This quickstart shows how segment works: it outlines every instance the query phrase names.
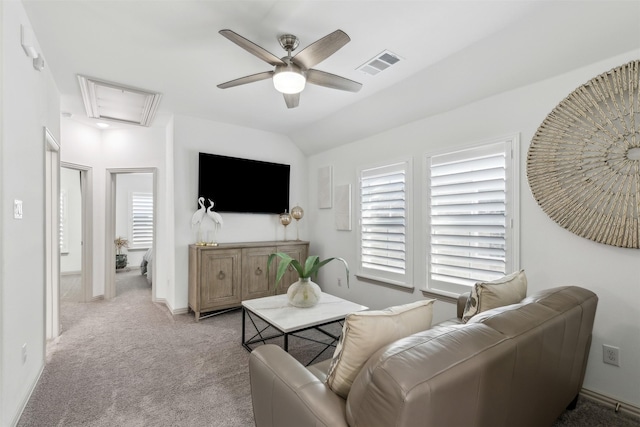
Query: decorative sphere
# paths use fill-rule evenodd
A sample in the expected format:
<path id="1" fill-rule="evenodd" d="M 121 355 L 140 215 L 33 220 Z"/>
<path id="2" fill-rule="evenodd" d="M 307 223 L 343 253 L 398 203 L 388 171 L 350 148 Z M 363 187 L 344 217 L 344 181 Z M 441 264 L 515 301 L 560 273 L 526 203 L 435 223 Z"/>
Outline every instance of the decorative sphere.
<path id="1" fill-rule="evenodd" d="M 290 214 L 286 212 L 279 216 L 281 224 L 286 227 L 288 225 L 292 222 L 292 218 Z"/>
<path id="2" fill-rule="evenodd" d="M 299 220 L 303 217 L 304 213 L 303 209 L 299 206 L 296 206 L 291 209 L 291 215 L 294 219 Z"/>

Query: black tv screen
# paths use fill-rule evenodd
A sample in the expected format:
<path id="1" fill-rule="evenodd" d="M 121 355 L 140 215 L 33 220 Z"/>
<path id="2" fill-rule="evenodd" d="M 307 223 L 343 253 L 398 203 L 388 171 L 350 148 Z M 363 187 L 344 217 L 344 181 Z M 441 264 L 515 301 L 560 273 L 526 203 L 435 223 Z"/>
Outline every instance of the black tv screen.
<path id="1" fill-rule="evenodd" d="M 279 214 L 289 210 L 290 165 L 238 158 L 205 153 L 199 153 L 199 174 L 198 195 L 205 198 L 205 207 L 209 206 L 208 198 L 214 202 L 214 211 L 222 212 Z"/>

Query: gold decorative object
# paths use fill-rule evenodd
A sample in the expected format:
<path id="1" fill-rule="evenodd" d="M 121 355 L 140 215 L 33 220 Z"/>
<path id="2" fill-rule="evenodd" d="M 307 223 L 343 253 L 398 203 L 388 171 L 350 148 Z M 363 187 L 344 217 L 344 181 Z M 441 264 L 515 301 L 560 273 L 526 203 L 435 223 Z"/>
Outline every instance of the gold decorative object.
<path id="1" fill-rule="evenodd" d="M 279 218 L 280 222 L 284 227 L 284 239 L 286 242 L 286 227 L 292 222 L 292 218 L 291 214 L 287 212 L 287 210 L 286 209 L 284 213 L 280 214 Z"/>
<path id="2" fill-rule="evenodd" d="M 640 248 L 639 212 L 640 208 L 640 60 L 635 60 L 597 76 L 578 88 L 553 109 L 537 130 L 529 149 L 527 161 L 527 177 L 534 197 L 546 214 L 561 226 L 578 235 L 600 243 L 627 248 Z"/>
<path id="3" fill-rule="evenodd" d="M 299 220 L 303 218 L 304 214 L 304 210 L 301 207 L 296 205 L 296 206 L 291 209 L 291 215 L 296 221 L 296 240 L 299 241 L 299 228 L 298 224 Z"/>

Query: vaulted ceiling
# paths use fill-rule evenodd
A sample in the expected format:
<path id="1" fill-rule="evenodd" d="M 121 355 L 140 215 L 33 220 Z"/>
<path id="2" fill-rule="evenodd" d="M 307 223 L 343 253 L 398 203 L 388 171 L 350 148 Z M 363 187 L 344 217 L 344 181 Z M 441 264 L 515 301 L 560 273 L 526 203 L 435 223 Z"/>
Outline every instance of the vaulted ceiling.
<path id="1" fill-rule="evenodd" d="M 47 1 L 22 0 L 36 35 L 62 96 L 62 110 L 87 123 L 94 124 L 87 119 L 77 78 L 78 74 L 162 93 L 158 111 L 197 117 L 285 134 L 309 155 L 504 91 L 534 82 L 640 47 L 640 0 L 613 1 L 490 0 L 332 1 L 257 1 L 183 0 Z M 287 32 L 300 38 L 299 50 L 339 28 L 350 35 L 351 41 L 315 68 L 363 83 L 358 94 L 309 85 L 302 91 L 299 108 L 289 109 L 269 79 L 230 89 L 218 89 L 216 84 L 274 68 L 219 35 L 218 30 L 231 29 L 279 57 L 286 56 L 276 37 Z M 373 76 L 356 69 L 386 49 L 402 59 L 396 65 Z"/>

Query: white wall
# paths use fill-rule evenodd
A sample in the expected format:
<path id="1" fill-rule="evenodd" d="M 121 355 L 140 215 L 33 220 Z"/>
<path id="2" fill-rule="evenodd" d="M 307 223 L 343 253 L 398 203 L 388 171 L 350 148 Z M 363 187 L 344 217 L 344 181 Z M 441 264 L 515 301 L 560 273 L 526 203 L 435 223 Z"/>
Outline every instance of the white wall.
<path id="1" fill-rule="evenodd" d="M 47 66 L 40 73 L 33 68 L 31 59 L 25 55 L 20 42 L 20 24 L 31 26 L 21 3 L 17 1 L 1 1 L 0 6 L 0 66 L 0 206 L 0 234 L 1 238 L 0 263 L 0 424 L 4 426 L 13 425 L 17 420 L 44 366 L 45 337 L 44 304 L 45 277 L 44 192 L 45 149 L 43 127 L 47 127 L 59 141 L 59 93 Z M 16 198 L 23 201 L 23 220 L 13 219 L 13 202 Z M 27 344 L 27 360 L 22 362 L 22 347 Z"/>
<path id="2" fill-rule="evenodd" d="M 149 128 L 139 127 L 99 131 L 64 117 L 61 121 L 62 141 L 61 161 L 92 167 L 93 174 L 93 297 L 103 295 L 105 290 L 105 255 L 106 245 L 112 243 L 106 241 L 105 228 L 105 203 L 107 183 L 107 174 L 109 169 L 144 168 L 156 168 L 158 186 L 155 202 L 160 206 L 166 206 L 167 197 L 173 190 L 166 174 L 167 117 L 156 118 L 154 126 Z M 160 242 L 167 240 L 173 229 L 166 222 L 166 217 L 158 213 L 156 220 L 156 240 L 159 244 L 156 248 L 156 258 L 154 279 L 156 298 L 162 300 L 166 298 L 169 281 L 168 272 L 172 263 L 172 250 Z"/>
<path id="3" fill-rule="evenodd" d="M 67 219 L 65 222 L 65 236 L 67 239 L 67 252 L 61 252 L 60 261 L 60 269 L 61 273 L 77 273 L 81 271 L 82 267 L 82 207 L 80 177 L 80 171 L 62 167 L 60 175 L 60 189 L 66 193 L 66 211 Z"/>
<path id="4" fill-rule="evenodd" d="M 357 227 L 357 167 L 409 155 L 413 157 L 414 183 L 414 271 L 415 291 L 407 292 L 355 280 L 350 289 L 338 287 L 336 278 L 340 276 L 339 265 L 324 269 L 319 279 L 325 291 L 377 308 L 423 298 L 421 290 L 425 283 L 424 212 L 422 202 L 424 190 L 423 156 L 430 151 L 451 148 L 516 133 L 521 137 L 520 177 L 521 181 L 521 267 L 525 269 L 529 282 L 529 293 L 546 288 L 570 284 L 585 287 L 595 292 L 600 298 L 593 334 L 593 342 L 584 387 L 640 408 L 640 308 L 636 303 L 640 298 L 640 251 L 602 245 L 577 236 L 560 227 L 545 215 L 531 195 L 526 176 L 526 157 L 529 144 L 536 130 L 548 113 L 570 92 L 596 75 L 640 57 L 640 51 L 634 51 L 545 81 L 512 91 L 436 116 L 428 118 L 308 158 L 310 196 L 317 193 L 317 171 L 320 166 L 334 165 L 334 185 L 352 184 L 354 188 L 354 227 Z M 309 196 L 308 222 L 314 224 L 310 231 L 310 239 L 323 257 L 342 256 L 348 260 L 354 273 L 357 269 L 357 232 L 336 231 L 333 222 L 334 210 L 318 209 L 315 197 Z M 621 368 L 602 363 L 602 343 L 620 347 Z M 455 305 L 439 302 L 435 305 L 434 322 L 455 315 Z"/>
<path id="5" fill-rule="evenodd" d="M 130 246 L 132 237 L 130 233 L 131 228 L 130 223 L 130 200 L 132 192 L 153 193 L 153 174 L 147 173 L 126 173 L 117 175 L 116 184 L 116 236 L 121 236 L 129 240 Z M 127 261 L 129 267 L 134 268 L 139 267 L 143 257 L 147 249 L 135 249 L 131 248 L 123 248 L 122 253 L 128 254 Z"/>
<path id="6" fill-rule="evenodd" d="M 176 309 L 186 308 L 188 304 L 188 245 L 195 242 L 195 232 L 191 228 L 191 218 L 197 207 L 198 173 L 198 153 L 202 152 L 281 163 L 291 164 L 290 204 L 299 203 L 304 209 L 307 203 L 306 193 L 307 183 L 306 159 L 300 151 L 287 137 L 277 134 L 199 119 L 180 116 L 175 116 L 174 178 L 175 192 L 175 304 Z M 282 239 L 284 234 L 277 215 L 222 213 L 224 225 L 218 236 L 218 242 L 264 241 Z M 256 177 L 256 191 L 268 191 L 269 182 L 263 177 Z M 304 240 L 306 235 L 304 218 L 300 224 L 300 238 Z M 227 185 L 233 185 L 234 176 L 230 176 Z M 289 238 L 294 235 L 289 229 Z"/>
<path id="7" fill-rule="evenodd" d="M 156 255 L 154 282 L 156 289 L 155 298 L 166 302 L 172 311 L 186 311 L 188 304 L 188 245 L 195 242 L 195 233 L 190 226 L 197 199 L 198 152 L 204 152 L 291 164 L 290 202 L 305 207 L 307 201 L 306 196 L 307 178 L 305 157 L 286 136 L 198 119 L 178 116 L 174 118 L 162 118 L 162 124 L 151 128 L 134 128 L 123 130 L 96 130 L 70 119 L 62 119 L 62 161 L 91 167 L 93 171 L 93 240 L 93 297 L 104 294 L 105 224 L 105 194 L 107 169 L 153 167 L 158 168 L 156 203 Z M 238 214 L 223 214 L 224 226 L 218 236 L 218 242 L 282 240 L 283 231 L 276 215 Z M 300 238 L 305 240 L 306 220 L 300 222 Z M 265 181 L 259 190 L 268 191 Z M 289 230 L 289 238 L 293 236 L 293 230 Z"/>

